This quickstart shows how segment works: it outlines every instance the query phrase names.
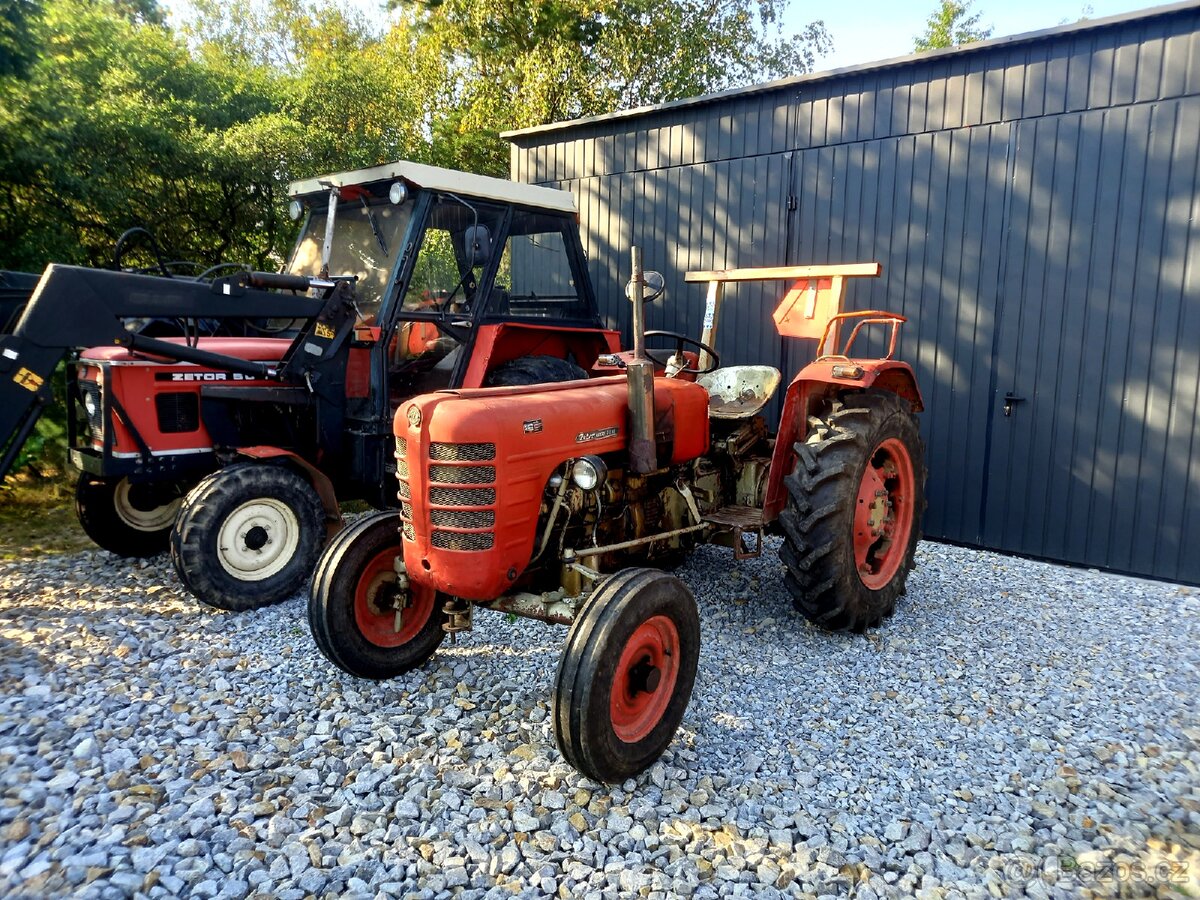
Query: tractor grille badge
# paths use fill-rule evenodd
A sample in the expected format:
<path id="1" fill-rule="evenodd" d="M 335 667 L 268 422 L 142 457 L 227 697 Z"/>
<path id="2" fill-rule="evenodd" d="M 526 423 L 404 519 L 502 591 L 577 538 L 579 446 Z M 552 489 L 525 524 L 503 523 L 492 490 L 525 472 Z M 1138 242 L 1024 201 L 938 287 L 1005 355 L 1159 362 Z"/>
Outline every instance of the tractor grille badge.
<path id="1" fill-rule="evenodd" d="M 407 411 L 407 420 L 411 428 L 417 428 L 421 422 L 421 413 L 419 408 L 412 404 Z"/>
<path id="2" fill-rule="evenodd" d="M 577 443 L 589 442 L 616 436 L 620 430 L 616 425 L 610 427 L 593 431 L 578 433 L 576 439 Z"/>

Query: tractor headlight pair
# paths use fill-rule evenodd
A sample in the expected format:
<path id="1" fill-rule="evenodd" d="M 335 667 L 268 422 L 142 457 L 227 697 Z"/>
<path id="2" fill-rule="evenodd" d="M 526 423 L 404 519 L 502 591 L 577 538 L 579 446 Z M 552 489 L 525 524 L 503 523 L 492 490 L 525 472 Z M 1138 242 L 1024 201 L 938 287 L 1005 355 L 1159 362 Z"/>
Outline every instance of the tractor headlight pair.
<path id="1" fill-rule="evenodd" d="M 572 468 L 571 476 L 574 484 L 581 489 L 590 491 L 604 484 L 607 476 L 607 466 L 599 456 L 586 456 L 576 460 Z"/>

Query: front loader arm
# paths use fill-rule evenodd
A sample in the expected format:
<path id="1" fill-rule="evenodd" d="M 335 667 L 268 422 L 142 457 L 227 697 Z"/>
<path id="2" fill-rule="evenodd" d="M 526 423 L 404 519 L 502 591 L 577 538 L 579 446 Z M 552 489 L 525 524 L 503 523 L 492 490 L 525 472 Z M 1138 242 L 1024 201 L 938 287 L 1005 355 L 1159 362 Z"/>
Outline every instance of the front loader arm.
<path id="1" fill-rule="evenodd" d="M 117 344 L 153 356 L 263 377 L 276 377 L 276 371 L 263 364 L 138 335 L 125 328 L 126 318 L 288 318 L 308 320 L 308 325 L 296 340 L 296 345 L 329 346 L 329 340 L 315 340 L 311 333 L 316 322 L 337 321 L 338 343 L 353 323 L 353 287 L 347 282 L 336 283 L 299 276 L 241 272 L 211 283 L 53 264 L 44 271 L 12 333 L 0 334 L 0 477 L 6 475 L 44 408 L 53 400 L 50 379 L 56 365 L 74 349 Z M 325 299 L 278 293 L 266 288 L 307 291 L 311 287 L 327 288 Z M 293 364 L 289 373 L 301 374 Z"/>

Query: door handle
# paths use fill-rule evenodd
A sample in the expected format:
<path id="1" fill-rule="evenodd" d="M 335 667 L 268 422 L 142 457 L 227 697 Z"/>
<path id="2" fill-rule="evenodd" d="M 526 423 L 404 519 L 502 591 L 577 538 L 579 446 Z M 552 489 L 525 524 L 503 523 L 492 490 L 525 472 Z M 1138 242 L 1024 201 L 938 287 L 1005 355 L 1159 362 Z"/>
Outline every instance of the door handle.
<path id="1" fill-rule="evenodd" d="M 1012 391 L 1007 391 L 1004 398 L 1003 413 L 1005 417 L 1010 417 L 1012 413 L 1013 404 L 1026 401 L 1024 397 L 1016 396 Z"/>

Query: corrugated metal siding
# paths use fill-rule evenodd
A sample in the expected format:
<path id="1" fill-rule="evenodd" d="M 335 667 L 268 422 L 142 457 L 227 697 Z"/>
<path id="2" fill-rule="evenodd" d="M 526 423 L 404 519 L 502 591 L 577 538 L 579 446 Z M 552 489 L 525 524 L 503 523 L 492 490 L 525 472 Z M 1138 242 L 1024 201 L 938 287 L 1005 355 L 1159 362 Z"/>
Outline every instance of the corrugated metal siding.
<path id="1" fill-rule="evenodd" d="M 617 325 L 629 328 L 621 288 L 634 242 L 668 278 L 668 302 L 652 309 L 649 326 L 699 335 L 702 290 L 681 281 L 688 269 L 877 259 L 884 263 L 883 280 L 851 286 L 849 307 L 885 306 L 911 317 L 899 353 L 916 367 L 928 407 L 923 419 L 931 472 L 926 530 L 932 536 L 1048 558 L 1200 583 L 1200 492 L 1200 283 L 1196 272 L 1200 117 L 1200 14 L 1195 7 L 1105 27 L 806 83 L 799 86 L 516 138 L 512 159 L 515 178 L 575 189 L 598 293 Z M 718 346 L 725 363 L 771 362 L 792 373 L 812 354 L 810 346 L 781 342 L 769 324 L 777 289 L 745 286 L 732 291 Z M 1025 398 L 1003 415 L 1005 393 Z M 882 334 L 866 344 L 879 353 Z"/>

